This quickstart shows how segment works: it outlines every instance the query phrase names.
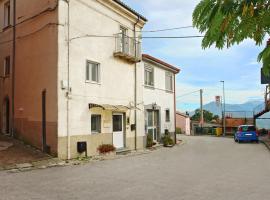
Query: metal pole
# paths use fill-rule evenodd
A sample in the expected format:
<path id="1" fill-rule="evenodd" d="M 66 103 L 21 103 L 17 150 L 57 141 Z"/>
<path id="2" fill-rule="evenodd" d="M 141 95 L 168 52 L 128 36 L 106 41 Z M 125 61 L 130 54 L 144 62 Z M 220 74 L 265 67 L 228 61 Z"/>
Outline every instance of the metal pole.
<path id="1" fill-rule="evenodd" d="M 200 103 L 201 117 L 200 122 L 201 120 L 201 132 L 203 127 L 204 121 L 203 106 L 203 91 L 204 90 L 200 89 Z"/>
<path id="2" fill-rule="evenodd" d="M 223 136 L 226 136 L 226 114 L 225 111 L 226 113 L 226 108 L 225 103 L 226 105 L 225 96 L 225 81 L 220 81 L 223 85 Z"/>

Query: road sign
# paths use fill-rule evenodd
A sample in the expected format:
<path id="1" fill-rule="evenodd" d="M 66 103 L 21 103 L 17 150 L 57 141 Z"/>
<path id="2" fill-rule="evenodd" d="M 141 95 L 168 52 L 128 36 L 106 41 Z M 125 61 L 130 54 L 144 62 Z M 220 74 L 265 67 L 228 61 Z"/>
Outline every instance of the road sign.
<path id="1" fill-rule="evenodd" d="M 215 96 L 215 101 L 217 106 L 219 107 L 221 103 L 221 96 Z"/>

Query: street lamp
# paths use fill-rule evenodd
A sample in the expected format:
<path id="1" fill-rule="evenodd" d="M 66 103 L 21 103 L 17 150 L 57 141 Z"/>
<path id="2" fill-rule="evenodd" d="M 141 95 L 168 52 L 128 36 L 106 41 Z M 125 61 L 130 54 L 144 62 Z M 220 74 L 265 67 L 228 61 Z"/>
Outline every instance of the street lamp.
<path id="1" fill-rule="evenodd" d="M 226 121 L 225 116 L 226 118 L 225 113 L 225 102 L 226 104 L 225 99 L 225 81 L 219 81 L 222 83 L 223 87 L 223 136 L 227 135 L 226 134 Z"/>

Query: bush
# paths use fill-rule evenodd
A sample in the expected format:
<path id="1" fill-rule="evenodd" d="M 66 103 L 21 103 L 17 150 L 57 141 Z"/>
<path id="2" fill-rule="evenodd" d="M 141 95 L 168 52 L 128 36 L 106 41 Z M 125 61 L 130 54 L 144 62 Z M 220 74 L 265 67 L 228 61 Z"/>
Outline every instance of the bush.
<path id="1" fill-rule="evenodd" d="M 176 128 L 176 134 L 182 134 L 182 132 L 181 128 Z"/>
<path id="2" fill-rule="evenodd" d="M 153 145 L 153 138 L 151 134 L 147 134 L 147 148 L 151 148 Z"/>
<path id="3" fill-rule="evenodd" d="M 169 135 L 170 134 L 165 134 L 162 138 L 163 145 L 165 146 L 165 147 L 174 145 L 174 141 L 173 140 Z"/>
<path id="4" fill-rule="evenodd" d="M 116 149 L 113 145 L 109 144 L 104 144 L 100 145 L 97 149 L 98 150 L 100 154 L 104 154 L 112 152 L 114 152 Z"/>

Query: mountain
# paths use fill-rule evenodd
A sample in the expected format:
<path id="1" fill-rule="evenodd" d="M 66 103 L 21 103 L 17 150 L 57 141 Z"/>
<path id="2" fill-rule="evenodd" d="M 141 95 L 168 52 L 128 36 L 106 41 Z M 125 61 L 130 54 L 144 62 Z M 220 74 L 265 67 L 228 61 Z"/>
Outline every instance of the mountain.
<path id="1" fill-rule="evenodd" d="M 226 106 L 225 107 L 228 112 L 235 117 L 245 117 L 252 118 L 253 116 L 253 110 L 259 105 L 263 104 L 263 101 L 248 101 L 248 102 L 241 104 L 226 104 Z M 209 111 L 215 115 L 219 115 L 221 118 L 223 108 L 221 106 L 217 106 L 216 102 L 211 102 L 209 103 L 204 105 L 203 108 L 205 110 Z M 270 128 L 270 119 L 260 119 L 262 120 L 257 120 L 257 123 L 258 127 L 263 128 Z M 270 113 L 266 113 L 262 118 L 270 118 Z M 195 111 L 194 111 L 190 113 L 190 116 L 194 115 Z"/>

